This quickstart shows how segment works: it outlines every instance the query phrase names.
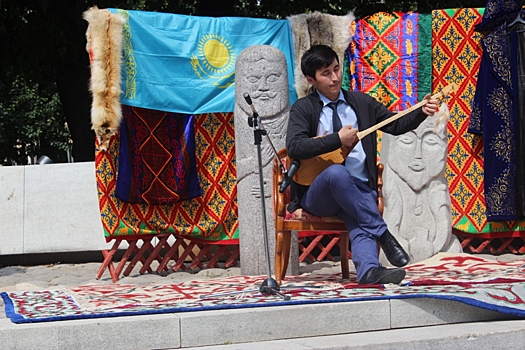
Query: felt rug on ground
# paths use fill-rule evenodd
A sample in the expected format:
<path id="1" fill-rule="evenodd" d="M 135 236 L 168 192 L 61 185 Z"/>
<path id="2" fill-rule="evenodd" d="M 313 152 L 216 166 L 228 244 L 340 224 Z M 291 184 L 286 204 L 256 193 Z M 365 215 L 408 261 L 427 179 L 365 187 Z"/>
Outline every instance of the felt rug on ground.
<path id="1" fill-rule="evenodd" d="M 5 303 L 6 315 L 15 323 L 25 323 L 92 318 L 184 312 L 225 309 L 359 301 L 392 299 L 427 298 L 447 299 L 486 309 L 521 317 L 525 317 L 525 261 L 499 262 L 465 254 L 456 255 L 439 254 L 433 258 L 420 263 L 407 266 L 407 276 L 401 285 L 379 285 L 363 286 L 357 284 L 354 273 L 348 281 L 343 281 L 340 274 L 306 274 L 287 278 L 281 291 L 292 298 L 286 301 L 276 294 L 261 294 L 259 288 L 267 276 L 238 276 L 165 285 L 126 285 L 122 284 L 102 285 L 88 285 L 76 287 L 62 287 L 50 290 L 5 292 L 1 293 Z"/>

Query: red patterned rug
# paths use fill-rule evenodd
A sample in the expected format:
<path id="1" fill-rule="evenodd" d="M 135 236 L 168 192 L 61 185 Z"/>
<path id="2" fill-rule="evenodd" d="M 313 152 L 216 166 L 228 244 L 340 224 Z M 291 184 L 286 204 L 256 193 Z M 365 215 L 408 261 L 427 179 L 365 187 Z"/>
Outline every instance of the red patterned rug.
<path id="1" fill-rule="evenodd" d="M 63 287 L 50 290 L 1 293 L 5 303 L 6 315 L 15 323 L 25 323 L 92 318 L 199 311 L 210 310 L 303 304 L 346 302 L 370 300 L 416 298 L 434 298 L 458 301 L 474 306 L 525 318 L 525 261 L 497 262 L 466 254 L 455 255 L 439 254 L 433 258 L 407 267 L 407 276 L 401 285 L 384 285 L 362 286 L 357 284 L 353 273 L 349 281 L 342 280 L 340 274 L 325 275 L 312 273 L 287 278 L 281 291 L 291 299 L 286 301 L 276 294 L 261 294 L 259 288 L 266 276 L 239 276 L 166 285 L 90 285 L 75 287 Z"/>

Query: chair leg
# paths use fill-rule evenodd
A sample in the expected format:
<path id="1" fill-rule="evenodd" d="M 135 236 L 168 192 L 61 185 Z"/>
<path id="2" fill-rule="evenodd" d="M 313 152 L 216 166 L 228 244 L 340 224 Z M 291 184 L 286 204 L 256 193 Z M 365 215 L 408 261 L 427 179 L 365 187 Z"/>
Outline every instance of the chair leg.
<path id="1" fill-rule="evenodd" d="M 349 280 L 349 259 L 348 255 L 349 241 L 349 236 L 348 231 L 342 231 L 340 234 L 339 244 L 340 244 L 341 267 L 343 279 Z"/>
<path id="2" fill-rule="evenodd" d="M 291 231 L 285 231 L 281 232 L 276 232 L 276 238 L 275 261 L 275 274 L 277 283 L 280 285 L 285 277 L 288 264 L 289 260 L 291 241 Z"/>

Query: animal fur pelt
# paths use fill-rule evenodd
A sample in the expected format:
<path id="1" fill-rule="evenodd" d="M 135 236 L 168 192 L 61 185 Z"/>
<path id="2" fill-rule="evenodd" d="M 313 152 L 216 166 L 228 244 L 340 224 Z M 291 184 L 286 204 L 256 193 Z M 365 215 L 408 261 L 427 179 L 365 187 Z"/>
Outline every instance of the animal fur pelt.
<path id="1" fill-rule="evenodd" d="M 311 87 L 307 82 L 301 70 L 300 65 L 301 57 L 311 46 L 319 44 L 324 44 L 333 48 L 338 55 L 340 63 L 343 64 L 344 60 L 344 53 L 352 40 L 351 25 L 355 18 L 354 14 L 351 12 L 345 16 L 337 16 L 315 12 L 311 14 L 303 14 L 291 16 L 287 18 L 291 24 L 294 47 L 294 58 L 295 88 L 299 98 L 304 96 L 311 92 Z"/>
<path id="2" fill-rule="evenodd" d="M 83 17 L 89 24 L 86 32 L 87 44 L 86 48 L 90 56 L 91 68 L 90 90 L 92 94 L 92 103 L 91 116 L 92 128 L 96 133 L 99 143 L 99 149 L 106 150 L 110 139 L 117 132 L 122 118 L 122 112 L 120 103 L 123 29 L 126 19 L 118 14 L 113 14 L 106 10 L 99 10 L 96 6 L 83 13 Z"/>
<path id="3" fill-rule="evenodd" d="M 434 133 L 439 134 L 443 133 L 446 130 L 447 124 L 450 118 L 450 112 L 448 106 L 445 102 L 442 102 L 442 103 L 437 113 L 435 113 L 436 118 L 435 120 L 434 129 Z"/>

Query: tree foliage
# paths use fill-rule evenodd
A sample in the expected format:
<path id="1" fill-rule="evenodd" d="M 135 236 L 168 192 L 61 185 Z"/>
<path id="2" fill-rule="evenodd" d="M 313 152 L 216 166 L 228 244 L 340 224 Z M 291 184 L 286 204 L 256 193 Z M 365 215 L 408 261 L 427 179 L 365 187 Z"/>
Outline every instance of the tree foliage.
<path id="1" fill-rule="evenodd" d="M 17 77 L 8 85 L 0 85 L 0 164 L 7 165 L 15 165 L 34 164 L 39 156 L 44 154 L 56 161 L 65 160 L 69 144 L 69 132 L 67 128 L 59 97 L 54 86 L 43 88 L 38 84 L 26 80 L 21 77 Z"/>

